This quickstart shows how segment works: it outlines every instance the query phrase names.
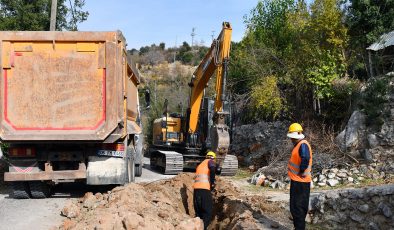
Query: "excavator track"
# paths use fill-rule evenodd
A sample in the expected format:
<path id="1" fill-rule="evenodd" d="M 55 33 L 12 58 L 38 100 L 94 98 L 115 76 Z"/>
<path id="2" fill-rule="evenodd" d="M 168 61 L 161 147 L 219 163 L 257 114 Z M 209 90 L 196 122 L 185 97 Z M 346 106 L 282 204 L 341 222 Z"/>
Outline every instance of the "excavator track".
<path id="1" fill-rule="evenodd" d="M 236 173 L 238 169 L 238 160 L 236 156 L 232 155 L 226 155 L 224 160 L 222 166 L 221 174 L 219 175 L 226 176 L 234 176 Z"/>
<path id="2" fill-rule="evenodd" d="M 155 152 L 156 158 L 154 167 L 160 167 L 158 168 L 162 169 L 163 173 L 167 175 L 176 175 L 182 172 L 183 170 L 183 155 L 174 151 L 157 151 Z"/>

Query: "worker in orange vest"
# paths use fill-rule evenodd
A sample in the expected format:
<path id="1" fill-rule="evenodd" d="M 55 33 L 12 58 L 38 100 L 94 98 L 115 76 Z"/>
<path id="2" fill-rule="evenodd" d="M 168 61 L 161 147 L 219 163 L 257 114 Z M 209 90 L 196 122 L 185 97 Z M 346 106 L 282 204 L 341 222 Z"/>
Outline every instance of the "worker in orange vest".
<path id="1" fill-rule="evenodd" d="M 214 189 L 215 185 L 216 155 L 213 151 L 208 151 L 206 155 L 206 159 L 197 166 L 195 175 L 194 180 L 193 188 L 194 188 L 193 200 L 196 216 L 202 219 L 204 224 L 204 229 L 208 229 L 207 228 L 212 218 L 213 202 L 211 191 Z"/>
<path id="2" fill-rule="evenodd" d="M 296 230 L 305 230 L 305 219 L 308 211 L 310 191 L 311 178 L 312 160 L 312 150 L 310 144 L 304 139 L 305 137 L 302 133 L 303 130 L 301 125 L 297 123 L 294 123 L 289 126 L 289 129 L 287 135 L 291 140 L 294 146 L 291 155 L 290 159 L 288 163 L 288 175 L 291 180 L 290 191 L 290 211 L 292 215 L 293 221 L 294 226 Z"/>

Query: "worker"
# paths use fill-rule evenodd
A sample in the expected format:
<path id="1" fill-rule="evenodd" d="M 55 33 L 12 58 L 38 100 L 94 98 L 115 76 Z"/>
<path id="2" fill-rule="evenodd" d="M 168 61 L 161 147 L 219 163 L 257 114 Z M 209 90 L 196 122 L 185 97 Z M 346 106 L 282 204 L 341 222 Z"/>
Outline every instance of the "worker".
<path id="1" fill-rule="evenodd" d="M 211 191 L 213 191 L 215 184 L 216 154 L 212 151 L 208 151 L 206 155 L 206 159 L 197 166 L 196 170 L 196 174 L 194 178 L 193 190 L 194 188 L 193 200 L 196 216 L 202 219 L 204 224 L 204 229 L 208 229 L 207 228 L 212 218 L 213 203 Z"/>
<path id="2" fill-rule="evenodd" d="M 291 155 L 290 159 L 288 163 L 288 175 L 291 180 L 290 191 L 290 210 L 292 217 L 294 226 L 296 230 L 305 230 L 305 220 L 308 210 L 309 205 L 310 187 L 311 180 L 312 158 L 312 150 L 310 145 L 304 138 L 306 137 L 302 133 L 303 129 L 301 125 L 297 123 L 292 123 L 289 127 L 287 135 L 291 140 L 294 146 Z"/>

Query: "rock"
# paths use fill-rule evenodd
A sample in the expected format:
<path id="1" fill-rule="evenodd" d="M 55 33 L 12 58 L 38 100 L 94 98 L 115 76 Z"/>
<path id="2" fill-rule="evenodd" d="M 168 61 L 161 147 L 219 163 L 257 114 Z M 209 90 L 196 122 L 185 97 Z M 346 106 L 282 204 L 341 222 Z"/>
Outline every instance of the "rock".
<path id="1" fill-rule="evenodd" d="M 392 212 L 390 207 L 383 203 L 380 203 L 378 206 L 378 207 L 381 211 L 385 217 L 390 218 L 392 216 Z"/>
<path id="2" fill-rule="evenodd" d="M 349 120 L 345 129 L 335 138 L 335 142 L 339 145 L 342 151 L 345 151 L 350 148 L 356 148 L 360 146 L 363 141 L 363 135 L 361 134 L 365 133 L 365 118 L 366 116 L 361 112 L 357 110 L 355 111 L 354 111 Z"/>
<path id="3" fill-rule="evenodd" d="M 280 227 L 279 223 L 275 222 L 272 222 L 271 224 L 271 228 L 272 228 L 276 229 Z"/>
<path id="4" fill-rule="evenodd" d="M 335 191 L 327 191 L 325 195 L 327 199 L 337 199 L 339 198 L 339 194 Z"/>
<path id="5" fill-rule="evenodd" d="M 341 172 L 337 174 L 337 177 L 342 178 L 347 178 L 348 177 L 347 173 L 343 172 Z"/>
<path id="6" fill-rule="evenodd" d="M 352 190 L 349 190 L 349 195 L 347 196 L 351 199 L 363 199 L 365 197 L 365 193 L 364 190 L 356 189 Z"/>
<path id="7" fill-rule="evenodd" d="M 368 162 L 373 162 L 373 157 L 369 150 L 367 149 L 363 149 L 365 150 L 361 150 L 360 153 L 361 157 Z"/>
<path id="8" fill-rule="evenodd" d="M 186 220 L 181 222 L 176 228 L 176 230 L 202 230 L 204 229 L 204 225 L 202 220 L 200 218 L 196 217 L 195 218 Z"/>
<path id="9" fill-rule="evenodd" d="M 325 200 L 326 202 L 325 195 L 323 194 L 321 194 L 316 197 L 314 197 L 311 201 L 311 209 L 314 210 L 315 210 L 321 213 L 322 215 L 324 212 L 324 206 Z"/>
<path id="10" fill-rule="evenodd" d="M 127 230 L 137 229 L 140 226 L 144 226 L 144 218 L 139 215 L 133 212 L 131 212 L 126 216 L 124 217 L 122 222 L 126 229 Z"/>
<path id="11" fill-rule="evenodd" d="M 361 165 L 360 165 L 359 169 L 361 173 L 365 174 L 366 173 L 368 172 L 368 168 L 367 165 L 363 164 Z"/>
<path id="12" fill-rule="evenodd" d="M 339 170 L 337 168 L 333 168 L 329 170 L 330 172 L 336 174 Z"/>
<path id="13" fill-rule="evenodd" d="M 376 135 L 374 134 L 368 134 L 367 136 L 368 144 L 370 148 L 374 148 L 378 146 L 379 145 L 379 141 Z"/>
<path id="14" fill-rule="evenodd" d="M 379 226 L 375 223 L 374 222 L 370 222 L 368 225 L 368 229 L 371 230 L 380 230 Z"/>
<path id="15" fill-rule="evenodd" d="M 318 186 L 322 187 L 326 186 L 326 182 L 321 182 L 317 183 Z"/>
<path id="16" fill-rule="evenodd" d="M 277 188 L 283 190 L 281 189 L 285 189 L 286 185 L 286 184 L 278 180 L 277 187 Z"/>
<path id="17" fill-rule="evenodd" d="M 328 176 L 329 179 L 331 179 L 335 178 L 335 173 L 329 173 Z"/>
<path id="18" fill-rule="evenodd" d="M 314 182 L 318 182 L 318 177 L 314 177 L 312 181 Z"/>
<path id="19" fill-rule="evenodd" d="M 270 187 L 275 189 L 276 187 L 277 189 L 278 181 L 273 181 L 275 182 L 271 183 Z"/>
<path id="20" fill-rule="evenodd" d="M 64 221 L 62 226 L 64 230 L 69 230 L 73 228 L 75 228 L 73 227 L 77 224 L 75 222 L 69 219 L 68 219 L 64 220 Z"/>
<path id="21" fill-rule="evenodd" d="M 351 171 L 353 172 L 351 173 L 355 174 L 359 174 L 360 173 L 358 169 L 355 169 Z"/>
<path id="22" fill-rule="evenodd" d="M 367 213 L 369 210 L 369 205 L 368 204 L 364 204 L 360 206 L 359 205 L 358 210 L 364 213 Z"/>
<path id="23" fill-rule="evenodd" d="M 261 174 L 257 179 L 255 184 L 258 186 L 262 186 L 266 178 L 264 174 Z"/>
<path id="24" fill-rule="evenodd" d="M 362 223 L 363 217 L 356 212 L 352 212 L 350 215 L 350 218 L 355 221 L 355 222 Z"/>
<path id="25" fill-rule="evenodd" d="M 306 223 L 312 223 L 312 221 L 311 216 L 307 214 L 305 220 Z"/>
<path id="26" fill-rule="evenodd" d="M 339 182 L 338 180 L 334 179 L 329 179 L 328 181 L 327 179 L 327 184 L 332 187 L 336 186 Z"/>
<path id="27" fill-rule="evenodd" d="M 320 174 L 318 180 L 319 182 L 323 182 L 324 181 L 325 183 L 326 177 L 326 176 L 322 174 Z"/>
<path id="28" fill-rule="evenodd" d="M 354 180 L 352 177 L 348 177 L 347 180 L 352 183 Z"/>
<path id="29" fill-rule="evenodd" d="M 85 194 L 82 200 L 83 206 L 84 207 L 90 209 L 95 208 L 96 205 L 95 205 L 97 201 L 96 197 L 94 196 L 92 192 L 89 192 Z"/>
<path id="30" fill-rule="evenodd" d="M 286 188 L 284 189 L 289 190 L 290 190 L 290 183 L 288 184 L 286 184 Z"/>
<path id="31" fill-rule="evenodd" d="M 61 212 L 62 215 L 67 217 L 70 218 L 74 218 L 78 216 L 79 216 L 80 212 L 79 208 L 73 202 L 69 200 L 65 205 Z"/>

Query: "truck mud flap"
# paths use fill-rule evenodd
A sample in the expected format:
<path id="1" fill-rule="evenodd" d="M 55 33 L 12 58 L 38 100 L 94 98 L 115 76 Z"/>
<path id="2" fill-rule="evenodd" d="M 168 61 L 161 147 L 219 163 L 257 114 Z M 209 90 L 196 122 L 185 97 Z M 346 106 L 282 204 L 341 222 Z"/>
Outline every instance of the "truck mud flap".
<path id="1" fill-rule="evenodd" d="M 87 177 L 87 184 L 92 185 L 118 184 L 123 184 L 127 183 L 128 179 L 128 173 L 126 169 L 127 168 L 126 163 L 127 163 L 124 158 L 107 157 L 99 156 L 91 156 L 88 158 Z"/>

